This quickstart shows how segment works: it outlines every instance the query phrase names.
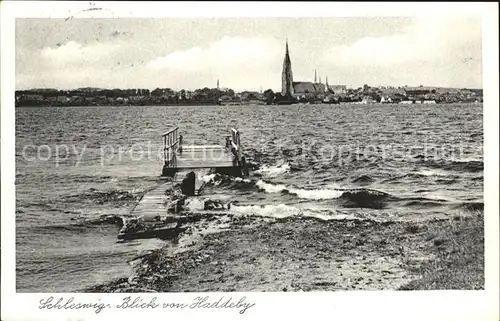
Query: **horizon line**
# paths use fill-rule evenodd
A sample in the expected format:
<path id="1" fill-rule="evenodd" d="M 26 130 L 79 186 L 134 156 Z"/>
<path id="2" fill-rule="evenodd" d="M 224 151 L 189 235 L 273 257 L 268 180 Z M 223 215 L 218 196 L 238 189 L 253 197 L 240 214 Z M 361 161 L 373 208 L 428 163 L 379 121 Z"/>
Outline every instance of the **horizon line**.
<path id="1" fill-rule="evenodd" d="M 152 89 L 148 87 L 128 87 L 124 88 L 116 87 L 110 88 L 102 87 L 86 86 L 81 87 L 69 88 L 41 87 L 34 87 L 27 89 L 20 89 L 16 88 L 15 91 L 43 90 L 52 90 L 67 91 L 83 89 L 88 88 L 106 90 L 111 90 L 118 89 L 122 90 L 139 89 L 146 89 L 150 90 L 161 89 L 170 89 L 174 91 L 178 91 L 185 90 L 194 91 L 198 89 L 208 88 L 211 89 L 217 89 L 217 87 L 206 86 L 190 89 L 185 88 L 175 89 L 171 87 L 156 87 Z M 420 85 L 376 85 L 364 84 L 357 87 L 350 87 L 346 85 L 340 84 L 329 84 L 329 86 L 346 86 L 347 89 L 354 89 L 363 88 L 364 85 L 367 85 L 372 88 L 388 87 L 397 88 L 403 88 L 407 87 L 411 88 L 426 87 L 438 88 L 457 89 L 483 89 L 483 87 L 470 87 L 448 86 L 426 85 L 418 84 Z M 259 92 L 261 90 L 258 88 L 255 89 L 249 88 L 244 89 L 240 88 L 222 87 L 218 89 L 230 89 L 236 92 L 251 91 L 255 91 Z M 311 83 L 315 83 L 312 81 L 295 81 L 293 82 Z M 262 87 L 263 91 L 270 89 L 276 91 L 272 88 L 266 88 Z M 276 90 L 282 90 L 277 88 Z"/>

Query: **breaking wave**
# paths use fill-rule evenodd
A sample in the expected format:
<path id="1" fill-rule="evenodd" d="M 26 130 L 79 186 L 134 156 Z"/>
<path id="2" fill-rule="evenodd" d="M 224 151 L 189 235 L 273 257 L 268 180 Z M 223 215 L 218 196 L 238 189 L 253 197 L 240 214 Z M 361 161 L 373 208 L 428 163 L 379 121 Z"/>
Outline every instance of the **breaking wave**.
<path id="1" fill-rule="evenodd" d="M 341 197 L 344 191 L 333 189 L 312 189 L 310 190 L 291 187 L 284 185 L 277 185 L 269 183 L 264 182 L 263 180 L 260 180 L 255 183 L 257 187 L 269 193 L 286 193 L 290 194 L 295 195 L 300 198 L 307 199 L 319 200 L 324 199 L 335 199 Z"/>
<path id="2" fill-rule="evenodd" d="M 327 214 L 320 210 L 316 211 L 310 209 L 306 210 L 289 205 L 283 204 L 279 204 L 277 205 L 233 205 L 231 208 L 231 212 L 235 214 L 255 216 L 269 217 L 276 218 L 282 218 L 294 216 L 314 217 L 325 221 L 329 220 L 338 219 L 347 219 L 354 218 L 354 216 L 345 214 L 335 213 L 330 212 Z"/>
<path id="3" fill-rule="evenodd" d="M 260 175 L 271 178 L 279 176 L 285 173 L 290 172 L 291 168 L 289 164 L 281 164 L 283 165 L 275 166 L 270 166 L 264 165 L 258 170 L 252 173 L 254 174 Z"/>

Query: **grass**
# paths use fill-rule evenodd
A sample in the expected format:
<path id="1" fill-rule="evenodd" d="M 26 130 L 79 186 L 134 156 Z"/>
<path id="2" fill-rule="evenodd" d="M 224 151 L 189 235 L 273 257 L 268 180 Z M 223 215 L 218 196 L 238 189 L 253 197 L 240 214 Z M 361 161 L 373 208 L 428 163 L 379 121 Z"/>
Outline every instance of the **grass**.
<path id="1" fill-rule="evenodd" d="M 423 276 L 419 279 L 411 282 L 401 287 L 400 290 L 475 290 L 484 289 L 484 213 L 478 212 L 471 217 L 465 217 L 457 216 L 451 219 L 438 224 L 429 224 L 425 232 L 426 248 L 434 258 L 421 264 L 414 272 Z"/>

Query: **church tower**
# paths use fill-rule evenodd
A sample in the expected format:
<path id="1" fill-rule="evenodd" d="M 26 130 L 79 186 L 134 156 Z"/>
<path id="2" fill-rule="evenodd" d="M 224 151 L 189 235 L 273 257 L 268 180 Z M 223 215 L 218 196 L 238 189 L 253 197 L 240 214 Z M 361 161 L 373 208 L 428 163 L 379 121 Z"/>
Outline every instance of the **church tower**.
<path id="1" fill-rule="evenodd" d="M 282 77 L 282 87 L 281 94 L 288 97 L 292 95 L 294 93 L 293 84 L 293 76 L 292 72 L 290 56 L 289 57 L 288 41 L 286 41 L 286 50 L 283 64 Z"/>

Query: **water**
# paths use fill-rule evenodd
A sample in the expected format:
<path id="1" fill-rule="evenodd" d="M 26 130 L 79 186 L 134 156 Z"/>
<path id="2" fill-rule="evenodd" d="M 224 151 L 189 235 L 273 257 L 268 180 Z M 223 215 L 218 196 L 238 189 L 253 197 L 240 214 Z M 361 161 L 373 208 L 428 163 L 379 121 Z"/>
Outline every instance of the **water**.
<path id="1" fill-rule="evenodd" d="M 483 210 L 483 148 L 482 104 L 411 106 L 387 105 L 345 105 L 238 106 L 126 107 L 53 107 L 16 109 L 16 257 L 17 289 L 22 292 L 73 291 L 128 275 L 132 272 L 127 262 L 143 250 L 157 248 L 165 244 L 159 240 L 141 240 L 123 243 L 117 243 L 118 226 L 111 224 L 85 224 L 81 222 L 93 222 L 102 215 L 126 215 L 140 195 L 162 183 L 158 176 L 161 172 L 161 133 L 178 125 L 186 144 L 204 144 L 223 143 L 230 127 L 238 128 L 248 161 L 261 167 L 245 179 L 209 176 L 202 178 L 210 182 L 201 199 L 219 199 L 232 202 L 231 213 L 235 215 L 256 215 L 282 217 L 292 215 L 309 215 L 327 219 L 366 218 L 381 220 L 422 220 Z M 204 202 L 199 201 L 191 204 L 194 210 Z"/>

